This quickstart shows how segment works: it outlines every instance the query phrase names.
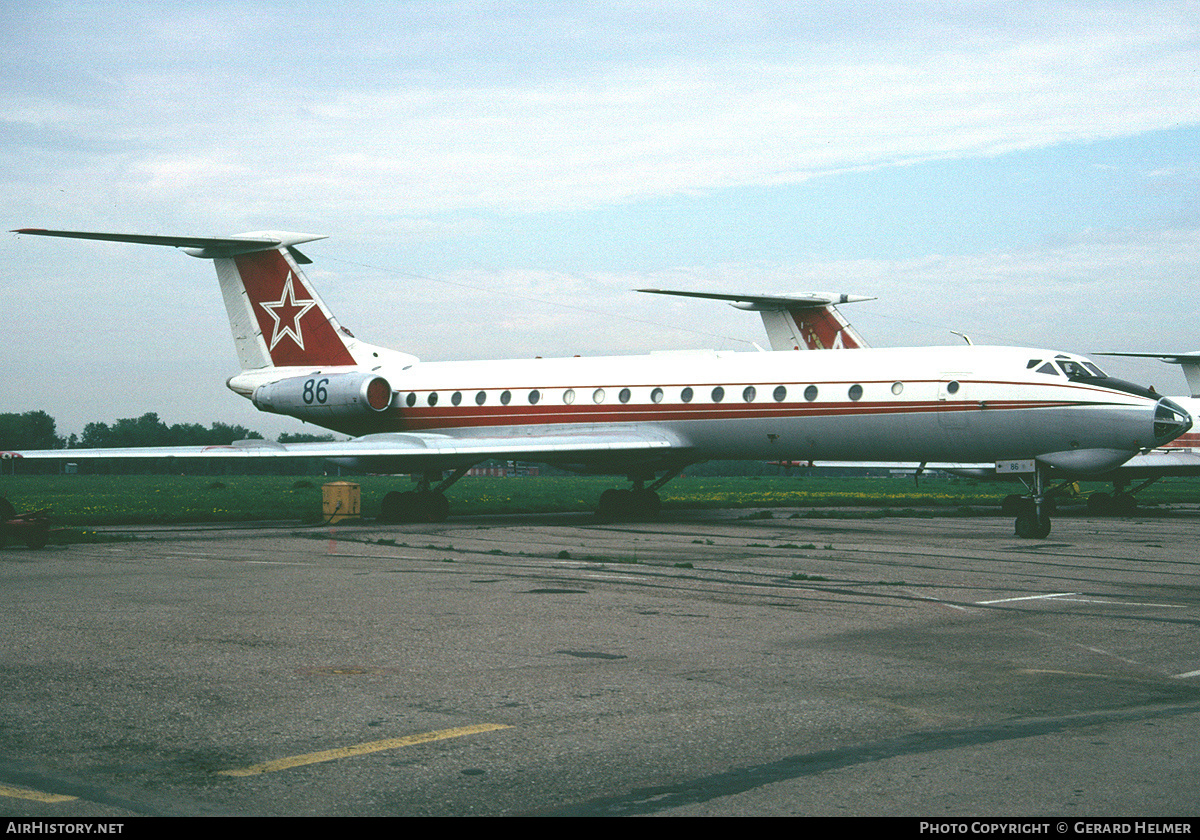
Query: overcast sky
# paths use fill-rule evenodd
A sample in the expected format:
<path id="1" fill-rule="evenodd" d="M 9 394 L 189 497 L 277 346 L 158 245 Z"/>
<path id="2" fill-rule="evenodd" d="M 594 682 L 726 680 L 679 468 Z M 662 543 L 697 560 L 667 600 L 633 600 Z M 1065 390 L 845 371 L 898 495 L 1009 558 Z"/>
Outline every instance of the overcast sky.
<path id="1" fill-rule="evenodd" d="M 634 294 L 642 286 L 731 291 L 834 291 L 877 296 L 844 312 L 874 346 L 950 344 L 962 330 L 976 341 L 1083 351 L 1200 349 L 1200 8 L 1193 2 L 677 2 L 103 3 L 8 0 L 0 6 L 0 200 L 7 229 L 30 226 L 146 233 L 220 235 L 268 228 L 330 234 L 302 249 L 315 261 L 307 272 L 336 314 L 359 337 L 435 360 L 639 352 L 687 346 L 745 350 L 766 342 L 759 318 L 718 303 Z M 303 426 L 259 413 L 223 385 L 238 367 L 212 265 L 170 249 L 1 235 L 0 280 L 7 340 L 0 412 L 45 409 L 64 433 L 154 410 L 167 422 L 237 422 L 271 435 Z M 1156 362 L 1101 362 L 1112 371 L 1171 393 L 1186 393 L 1180 372 Z"/>

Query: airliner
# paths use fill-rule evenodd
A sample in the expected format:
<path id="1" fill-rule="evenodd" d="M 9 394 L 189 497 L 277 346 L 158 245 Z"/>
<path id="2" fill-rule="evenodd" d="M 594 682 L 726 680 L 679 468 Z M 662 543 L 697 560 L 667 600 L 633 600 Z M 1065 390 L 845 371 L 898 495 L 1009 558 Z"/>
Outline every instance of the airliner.
<path id="1" fill-rule="evenodd" d="M 875 299 L 856 295 L 821 293 L 787 294 L 756 294 L 648 289 L 640 289 L 650 293 L 722 300 L 739 309 L 760 312 L 772 351 L 859 349 L 869 346 L 861 334 L 846 320 L 837 307 L 842 304 Z M 1076 478 L 1113 482 L 1114 493 L 1092 492 L 1087 496 L 1088 511 L 1100 514 L 1124 514 L 1136 509 L 1135 494 L 1166 476 L 1200 476 L 1200 433 L 1193 429 L 1153 451 L 1139 453 L 1127 461 L 1103 473 L 1056 471 L 1057 490 L 1069 487 Z M 1097 355 L 1151 358 L 1181 366 L 1189 386 L 1190 396 L 1170 396 L 1172 401 L 1193 417 L 1200 411 L 1200 351 L 1183 352 L 1104 352 Z M 974 478 L 1026 480 L 1030 476 L 1029 465 L 1021 472 L 998 472 L 998 464 L 935 463 L 904 464 L 918 474 L 929 468 Z M 1074 362 L 1068 359 L 1047 359 L 1030 366 L 1046 376 L 1070 376 L 1079 374 Z M 1017 512 L 1024 501 L 1015 493 L 1005 498 L 1005 511 Z M 823 462 L 814 466 L 901 466 L 865 462 L 839 463 Z M 780 462 L 790 465 L 813 462 Z M 1131 489 L 1133 481 L 1141 482 Z"/>
<path id="2" fill-rule="evenodd" d="M 625 475 L 632 487 L 604 491 L 596 514 L 608 520 L 650 517 L 661 507 L 657 490 L 691 464 L 713 459 L 947 461 L 1035 465 L 1031 495 L 1017 515 L 1017 532 L 1026 537 L 1044 537 L 1051 530 L 1044 477 L 1052 466 L 1100 473 L 1188 431 L 1192 418 L 1175 403 L 1139 386 L 1109 378 L 1083 356 L 1050 350 L 983 346 L 915 347 L 813 353 L 673 351 L 627 356 L 431 362 L 359 340 L 336 320 L 299 267 L 311 262 L 296 246 L 326 237 L 264 230 L 227 237 L 159 236 L 24 228 L 20 234 L 169 246 L 214 262 L 241 368 L 226 384 L 262 411 L 287 415 L 353 437 L 346 441 L 288 444 L 246 440 L 226 447 L 166 447 L 22 451 L 9 457 L 65 459 L 152 457 L 324 458 L 359 470 L 419 474 L 416 490 L 387 493 L 379 514 L 386 521 L 440 521 L 450 513 L 444 491 L 480 462 L 495 458 L 542 462 L 580 471 Z M 1050 359 L 1069 365 L 1070 375 L 1048 377 L 1036 368 Z"/>

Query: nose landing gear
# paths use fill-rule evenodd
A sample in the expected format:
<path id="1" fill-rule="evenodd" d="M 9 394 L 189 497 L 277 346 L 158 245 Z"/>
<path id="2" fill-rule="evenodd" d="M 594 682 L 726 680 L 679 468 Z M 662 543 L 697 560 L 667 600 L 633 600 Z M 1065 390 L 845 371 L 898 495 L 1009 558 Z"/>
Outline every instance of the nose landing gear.
<path id="1" fill-rule="evenodd" d="M 1015 536 L 1027 539 L 1043 539 L 1048 536 L 1051 530 L 1051 513 L 1054 507 L 1054 495 L 1073 482 L 1066 481 L 1054 487 L 1047 488 L 1049 467 L 1034 461 L 1028 478 L 1022 476 L 1021 480 L 1029 491 L 1029 495 L 1005 499 L 1004 512 L 1015 513 Z"/>
<path id="2" fill-rule="evenodd" d="M 1044 499 L 1040 505 L 1034 498 L 1022 498 L 1015 522 L 1015 534 L 1021 538 L 1034 539 L 1043 539 L 1049 535 L 1051 528 L 1051 522 L 1048 507 Z"/>

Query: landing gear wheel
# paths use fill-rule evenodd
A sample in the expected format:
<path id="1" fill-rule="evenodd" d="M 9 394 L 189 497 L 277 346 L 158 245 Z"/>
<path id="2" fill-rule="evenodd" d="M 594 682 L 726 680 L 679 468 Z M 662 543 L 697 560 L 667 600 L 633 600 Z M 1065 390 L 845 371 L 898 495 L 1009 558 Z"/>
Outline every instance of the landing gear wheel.
<path id="1" fill-rule="evenodd" d="M 405 512 L 408 508 L 405 497 L 412 494 L 393 491 L 386 494 L 381 503 L 379 519 L 387 523 L 399 523 L 404 521 Z"/>
<path id="2" fill-rule="evenodd" d="M 661 500 L 657 493 L 651 490 L 641 489 L 626 490 L 622 489 L 608 489 L 601 494 L 595 516 L 603 521 L 638 520 L 652 519 L 661 511 Z"/>
<path id="3" fill-rule="evenodd" d="M 597 507 L 596 516 L 603 521 L 610 522 L 628 518 L 632 509 L 631 491 L 627 490 L 610 488 L 602 492 Z"/>
<path id="4" fill-rule="evenodd" d="M 1030 539 L 1044 539 L 1051 531 L 1051 519 L 1043 510 L 1040 514 L 1032 503 L 1027 503 L 1026 507 L 1017 514 L 1015 525 L 1015 532 L 1018 537 Z"/>
<path id="5" fill-rule="evenodd" d="M 661 512 L 661 500 L 657 493 L 651 490 L 642 489 L 631 491 L 631 501 L 634 515 L 648 519 L 656 517 Z"/>
<path id="6" fill-rule="evenodd" d="M 422 517 L 421 521 L 430 522 L 438 522 L 445 521 L 449 514 L 449 502 L 443 493 L 428 491 L 416 494 L 419 513 Z"/>
<path id="7" fill-rule="evenodd" d="M 1095 492 L 1090 495 L 1087 500 L 1087 508 L 1090 513 L 1097 515 L 1108 515 L 1112 513 L 1114 509 L 1112 498 L 1106 492 Z"/>
<path id="8" fill-rule="evenodd" d="M 1113 511 L 1119 514 L 1130 514 L 1135 512 L 1137 508 L 1137 504 L 1136 499 L 1132 493 L 1117 493 L 1112 500 L 1112 507 Z"/>
<path id="9" fill-rule="evenodd" d="M 438 522 L 447 520 L 449 512 L 449 503 L 443 493 L 431 491 L 408 491 L 400 492 L 395 491 L 387 493 L 381 503 L 379 519 L 387 523 Z"/>

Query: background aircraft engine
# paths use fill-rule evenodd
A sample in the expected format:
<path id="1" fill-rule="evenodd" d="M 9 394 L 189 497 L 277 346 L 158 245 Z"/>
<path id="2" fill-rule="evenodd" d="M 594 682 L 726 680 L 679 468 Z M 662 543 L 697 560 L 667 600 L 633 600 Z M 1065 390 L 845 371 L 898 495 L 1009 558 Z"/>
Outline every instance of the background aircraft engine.
<path id="1" fill-rule="evenodd" d="M 381 376 L 368 373 L 315 374 L 288 378 L 260 386 L 253 391 L 252 402 L 261 410 L 306 419 L 322 419 L 366 416 L 383 412 L 392 404 L 393 392 L 389 382 Z"/>

